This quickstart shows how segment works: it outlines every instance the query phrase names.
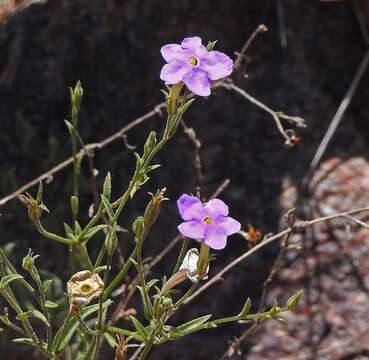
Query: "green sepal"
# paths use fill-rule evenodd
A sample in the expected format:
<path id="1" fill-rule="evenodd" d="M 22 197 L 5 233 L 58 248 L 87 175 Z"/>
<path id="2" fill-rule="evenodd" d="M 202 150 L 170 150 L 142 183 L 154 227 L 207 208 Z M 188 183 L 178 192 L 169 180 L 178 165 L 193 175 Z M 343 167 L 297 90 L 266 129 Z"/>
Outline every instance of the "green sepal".
<path id="1" fill-rule="evenodd" d="M 303 296 L 303 291 L 301 290 L 299 291 L 298 291 L 288 299 L 287 303 L 287 307 L 290 311 L 291 310 L 297 307 L 300 301 Z"/>

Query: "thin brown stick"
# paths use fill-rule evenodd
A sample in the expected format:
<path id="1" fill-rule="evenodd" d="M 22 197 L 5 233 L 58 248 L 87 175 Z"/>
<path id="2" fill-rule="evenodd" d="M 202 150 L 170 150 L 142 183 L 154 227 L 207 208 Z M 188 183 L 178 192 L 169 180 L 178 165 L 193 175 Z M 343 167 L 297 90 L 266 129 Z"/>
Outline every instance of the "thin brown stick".
<path id="1" fill-rule="evenodd" d="M 278 254 L 272 266 L 268 276 L 264 282 L 262 286 L 262 292 L 258 308 L 258 312 L 264 311 L 265 307 L 265 303 L 268 287 L 281 267 L 284 253 L 285 253 L 289 245 L 289 241 L 292 234 L 292 230 L 291 232 L 285 235 L 283 240 Z M 239 352 L 241 345 L 246 338 L 257 328 L 259 324 L 258 322 L 254 322 L 251 327 L 245 330 L 238 338 L 234 339 L 230 345 L 227 350 L 222 356 L 220 360 L 224 360 L 230 357 L 234 354 Z M 293 207 L 286 215 L 287 220 L 289 226 L 293 229 L 296 218 L 295 217 L 295 210 Z"/>
<path id="2" fill-rule="evenodd" d="M 265 237 L 262 242 L 261 242 L 234 260 L 225 267 L 206 283 L 203 285 L 193 294 L 184 301 L 184 304 L 188 304 L 206 290 L 218 282 L 222 280 L 224 275 L 257 251 L 265 246 L 282 238 L 293 231 L 306 228 L 312 226 L 316 224 L 337 218 L 348 218 L 346 216 L 369 211 L 369 207 L 364 207 L 362 208 L 355 209 L 340 213 L 333 214 L 328 216 L 318 218 L 306 221 L 300 221 L 296 223 L 293 227 L 289 227 L 278 233 L 277 234 Z"/>
<path id="3" fill-rule="evenodd" d="M 252 96 L 244 90 L 236 85 L 230 80 L 228 78 L 228 81 L 224 81 L 218 85 L 226 89 L 234 91 L 255 105 L 271 115 L 273 118 L 279 131 L 285 140 L 285 144 L 289 146 L 293 146 L 297 143 L 297 138 L 293 130 L 289 129 L 285 129 L 282 124 L 281 119 L 284 119 L 294 123 L 297 127 L 305 127 L 306 125 L 304 119 L 298 117 L 286 115 L 282 112 L 273 110 Z"/>
<path id="4" fill-rule="evenodd" d="M 281 125 L 279 119 L 284 119 L 293 123 L 297 126 L 301 127 L 305 126 L 305 121 L 301 118 L 286 115 L 281 112 L 276 112 L 257 100 L 240 88 L 233 84 L 231 80 L 227 78 L 223 80 L 215 82 L 212 87 L 213 89 L 221 87 L 235 91 L 247 98 L 249 101 L 271 114 L 275 120 L 278 127 L 288 144 L 293 144 L 295 140 L 294 138 L 294 134 L 288 134 L 288 131 L 285 131 Z M 126 140 L 125 135 L 130 130 L 156 115 L 161 115 L 162 111 L 166 106 L 166 102 L 162 102 L 154 107 L 151 111 L 134 120 L 117 132 L 97 143 L 86 144 L 85 149 L 81 150 L 78 156 L 84 156 L 88 151 L 92 152 L 103 148 L 119 139 Z M 59 172 L 68 166 L 73 163 L 73 158 L 71 157 L 53 167 L 41 175 L 27 183 L 8 195 L 0 199 L 0 207 L 4 205 L 9 201 L 14 199 L 31 188 L 37 185 L 44 180 L 52 178 L 54 174 Z M 243 58 L 251 43 L 259 33 L 267 30 L 265 25 L 259 25 L 257 28 L 246 42 L 238 54 L 234 64 L 234 73 L 236 73 L 240 68 Z"/>
<path id="5" fill-rule="evenodd" d="M 93 151 L 102 149 L 107 146 L 119 139 L 130 130 L 156 115 L 161 114 L 161 110 L 165 108 L 166 104 L 164 102 L 157 105 L 150 111 L 141 117 L 137 118 L 121 129 L 107 138 L 100 142 L 96 143 L 92 143 L 85 145 L 85 149 L 83 149 L 79 152 L 78 156 L 84 156 L 86 151 Z M 37 185 L 41 182 L 53 176 L 54 174 L 59 172 L 68 166 L 73 163 L 73 157 L 69 157 L 69 158 L 60 163 L 41 175 L 29 182 L 22 186 L 18 189 L 12 193 L 0 199 L 0 207 L 7 203 L 9 201 L 16 198 L 21 194 L 25 192 L 32 187 Z"/>
<path id="6" fill-rule="evenodd" d="M 242 48 L 240 52 L 236 52 L 237 57 L 235 61 L 233 66 L 234 70 L 238 70 L 240 69 L 246 53 L 252 43 L 258 34 L 266 32 L 268 30 L 266 26 L 264 24 L 260 24 L 254 31 L 245 43 Z"/>
<path id="7" fill-rule="evenodd" d="M 192 145 L 193 151 L 193 159 L 192 159 L 195 172 L 196 176 L 196 190 L 200 195 L 202 189 L 203 181 L 202 164 L 200 154 L 201 142 L 197 136 L 196 132 L 195 131 L 192 127 L 188 127 L 184 121 L 182 119 L 181 123 L 183 130 L 184 133 L 187 137 Z"/>

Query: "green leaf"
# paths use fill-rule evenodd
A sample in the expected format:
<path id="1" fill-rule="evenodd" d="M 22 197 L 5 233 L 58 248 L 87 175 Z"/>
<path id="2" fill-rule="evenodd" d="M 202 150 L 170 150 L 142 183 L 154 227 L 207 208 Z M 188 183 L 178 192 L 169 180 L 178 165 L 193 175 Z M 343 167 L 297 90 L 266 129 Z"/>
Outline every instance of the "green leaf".
<path id="1" fill-rule="evenodd" d="M 107 266 L 105 265 L 103 266 L 98 266 L 98 267 L 94 269 L 94 273 L 98 274 L 99 273 L 106 270 L 107 268 Z"/>
<path id="2" fill-rule="evenodd" d="M 107 332 L 115 334 L 118 333 L 122 334 L 127 337 L 131 337 L 136 340 L 142 342 L 144 341 L 144 338 L 136 332 L 131 331 L 124 329 L 110 326 L 106 328 L 106 330 Z"/>
<path id="3" fill-rule="evenodd" d="M 48 299 L 45 303 L 45 307 L 49 309 L 54 309 L 58 307 L 59 305 L 49 300 Z"/>
<path id="4" fill-rule="evenodd" d="M 194 98 L 189 100 L 185 103 L 179 108 L 179 112 L 182 114 L 184 114 L 195 100 L 197 99 Z"/>
<path id="5" fill-rule="evenodd" d="M 75 233 L 77 237 L 81 234 L 82 230 L 80 225 L 76 220 L 75 223 Z"/>
<path id="6" fill-rule="evenodd" d="M 151 131 L 148 137 L 144 146 L 144 153 L 143 158 L 145 158 L 146 159 L 148 155 L 152 152 L 156 145 L 157 144 L 156 133 L 155 131 Z"/>
<path id="7" fill-rule="evenodd" d="M 71 136 L 73 132 L 73 128 L 74 128 L 72 123 L 65 119 L 64 121 L 68 129 L 68 131 L 70 135 Z"/>
<path id="8" fill-rule="evenodd" d="M 243 307 L 243 308 L 238 316 L 242 319 L 246 317 L 249 313 L 251 306 L 251 300 L 252 299 L 248 298 L 247 299 Z"/>
<path id="9" fill-rule="evenodd" d="M 147 292 L 144 291 L 143 287 L 139 286 L 136 287 L 138 288 L 140 293 L 141 299 L 144 309 L 145 318 L 147 319 L 151 319 L 152 318 L 153 310 L 153 306 L 147 293 Z M 148 289 L 147 290 L 148 292 Z"/>
<path id="10" fill-rule="evenodd" d="M 108 343 L 113 349 L 115 348 L 117 343 L 116 342 L 114 337 L 108 332 L 104 332 L 104 336 Z"/>
<path id="11" fill-rule="evenodd" d="M 65 232 L 68 238 L 69 238 L 73 239 L 74 237 L 74 233 L 72 229 L 67 223 L 63 223 Z"/>
<path id="12" fill-rule="evenodd" d="M 45 280 L 42 284 L 42 288 L 44 293 L 45 293 L 49 290 L 51 285 L 52 285 L 53 281 L 52 279 L 47 279 L 49 280 Z"/>
<path id="13" fill-rule="evenodd" d="M 202 329 L 204 324 L 210 319 L 212 315 L 210 314 L 198 318 L 181 325 L 172 329 L 169 334 L 170 338 L 173 339 L 184 336 Z"/>
<path id="14" fill-rule="evenodd" d="M 55 336 L 52 345 L 51 350 L 57 353 L 61 353 L 68 344 L 75 333 L 79 325 L 79 321 L 74 318 L 70 318 L 64 328 L 63 325 L 58 331 Z M 99 304 L 93 304 L 95 305 L 88 306 L 81 310 L 81 317 L 83 320 L 92 314 L 99 310 Z M 110 300 L 108 300 L 103 303 L 103 309 L 105 309 L 113 302 Z M 60 344 L 56 350 L 56 347 L 61 337 Z"/>
<path id="15" fill-rule="evenodd" d="M 103 194 L 110 202 L 111 194 L 111 187 L 112 189 L 111 180 L 111 175 L 109 171 L 107 175 L 105 178 L 103 186 Z"/>
<path id="16" fill-rule="evenodd" d="M 23 276 L 22 276 L 18 274 L 11 274 L 3 277 L 0 281 L 0 289 L 5 287 L 11 283 L 11 282 L 16 280 L 23 279 Z"/>
<path id="17" fill-rule="evenodd" d="M 107 212 L 110 219 L 114 218 L 114 212 L 109 200 L 102 194 L 101 195 L 101 199 L 103 206 Z"/>
<path id="18" fill-rule="evenodd" d="M 25 320 L 29 318 L 34 318 L 42 322 L 49 327 L 50 325 L 46 317 L 39 311 L 35 309 L 21 313 L 19 313 L 16 317 L 19 321 Z"/>
<path id="19" fill-rule="evenodd" d="M 22 344 L 34 346 L 35 344 L 33 340 L 29 338 L 18 338 L 11 340 L 15 343 L 20 344 Z"/>
<path id="20" fill-rule="evenodd" d="M 87 241 L 91 238 L 97 233 L 101 230 L 106 228 L 107 226 L 108 225 L 102 224 L 93 227 L 87 231 L 83 237 L 83 240 L 81 241 Z"/>
<path id="21" fill-rule="evenodd" d="M 7 315 L 0 315 L 0 321 L 7 326 L 13 329 L 22 334 L 26 335 L 23 329 L 22 329 L 10 321 L 10 320 Z"/>
<path id="22" fill-rule="evenodd" d="M 130 316 L 130 318 L 136 330 L 143 339 L 146 340 L 149 338 L 149 334 L 145 328 L 134 316 Z"/>

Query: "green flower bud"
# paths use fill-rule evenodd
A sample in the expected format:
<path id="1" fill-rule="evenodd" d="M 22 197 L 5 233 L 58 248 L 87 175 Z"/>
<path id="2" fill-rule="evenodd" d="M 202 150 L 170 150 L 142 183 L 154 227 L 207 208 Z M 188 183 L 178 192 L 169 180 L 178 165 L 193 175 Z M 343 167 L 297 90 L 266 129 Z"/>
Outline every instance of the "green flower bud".
<path id="1" fill-rule="evenodd" d="M 144 214 L 145 230 L 147 232 L 155 222 L 159 215 L 160 211 L 161 203 L 164 201 L 168 200 L 168 198 L 165 198 L 164 195 L 166 188 L 161 189 L 163 190 L 158 190 L 155 195 L 151 193 L 149 193 L 152 198 L 147 206 Z"/>

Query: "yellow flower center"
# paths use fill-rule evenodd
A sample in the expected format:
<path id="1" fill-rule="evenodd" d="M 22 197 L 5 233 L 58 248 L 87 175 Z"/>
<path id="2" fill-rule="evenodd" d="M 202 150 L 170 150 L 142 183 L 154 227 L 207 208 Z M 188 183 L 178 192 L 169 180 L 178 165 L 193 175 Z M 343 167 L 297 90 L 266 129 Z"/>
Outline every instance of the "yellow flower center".
<path id="1" fill-rule="evenodd" d="M 190 57 L 188 61 L 190 65 L 195 66 L 197 66 L 199 62 L 197 58 L 195 57 Z"/>
<path id="2" fill-rule="evenodd" d="M 91 290 L 91 286 L 87 284 L 85 284 L 81 286 L 81 291 L 85 293 L 89 293 Z"/>
<path id="3" fill-rule="evenodd" d="M 211 224 L 213 221 L 212 217 L 208 216 L 206 216 L 203 220 L 205 224 Z"/>

